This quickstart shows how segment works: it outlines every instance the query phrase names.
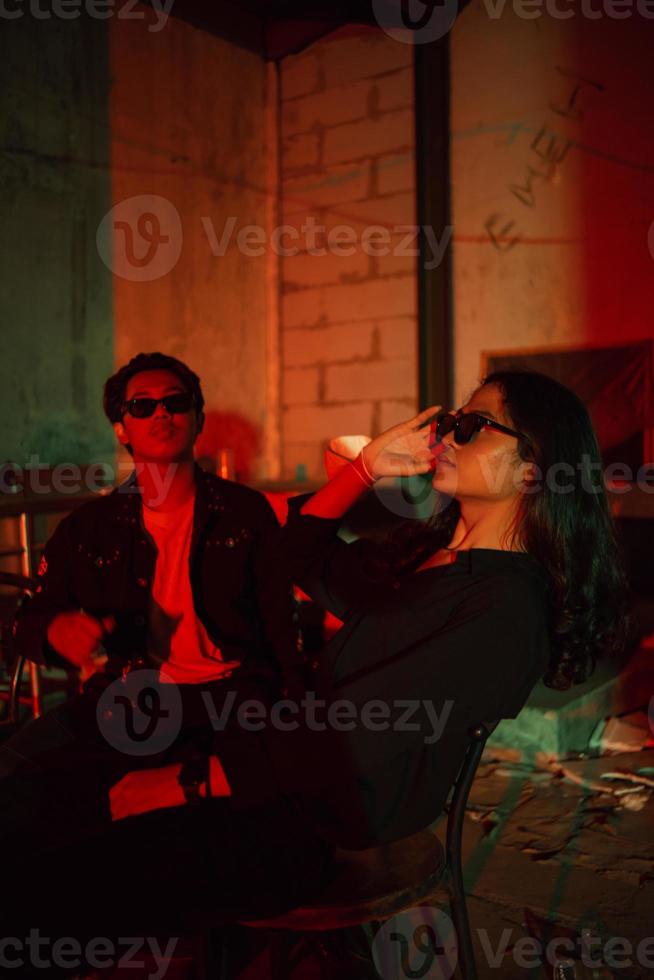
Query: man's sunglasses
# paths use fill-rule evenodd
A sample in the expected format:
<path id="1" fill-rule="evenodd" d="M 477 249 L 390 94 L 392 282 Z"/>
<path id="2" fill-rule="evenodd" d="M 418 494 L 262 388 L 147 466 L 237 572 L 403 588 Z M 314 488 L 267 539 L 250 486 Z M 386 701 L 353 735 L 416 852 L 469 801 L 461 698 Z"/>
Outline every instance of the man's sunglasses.
<path id="1" fill-rule="evenodd" d="M 128 413 L 135 418 L 142 419 L 151 417 L 159 404 L 163 405 L 168 414 L 183 414 L 189 412 L 194 404 L 193 396 L 187 392 L 179 392 L 167 395 L 159 399 L 147 397 L 133 398 L 125 402 L 123 406 L 123 414 Z"/>
<path id="2" fill-rule="evenodd" d="M 435 435 L 441 438 L 454 431 L 454 440 L 457 444 L 462 445 L 469 443 L 476 433 L 487 427 L 527 441 L 525 436 L 518 432 L 482 415 L 475 413 L 465 413 L 459 412 L 455 414 L 446 414 L 438 416 L 434 425 Z"/>

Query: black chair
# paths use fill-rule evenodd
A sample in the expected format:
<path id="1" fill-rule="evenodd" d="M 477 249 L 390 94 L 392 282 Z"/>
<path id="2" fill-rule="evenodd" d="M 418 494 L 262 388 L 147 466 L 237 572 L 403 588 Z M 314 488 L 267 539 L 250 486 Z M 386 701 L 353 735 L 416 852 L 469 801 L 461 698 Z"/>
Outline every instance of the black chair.
<path id="1" fill-rule="evenodd" d="M 369 945 L 375 932 L 375 925 L 436 897 L 437 893 L 444 885 L 449 893 L 451 911 L 458 944 L 458 963 L 463 980 L 476 980 L 477 972 L 464 889 L 461 854 L 463 823 L 469 793 L 487 740 L 498 721 L 478 724 L 469 730 L 469 740 L 464 760 L 454 785 L 448 809 L 445 850 L 433 832 L 426 830 L 394 843 L 363 851 L 337 851 L 334 858 L 334 874 L 329 884 L 311 904 L 269 919 L 240 920 L 247 928 L 267 931 L 271 945 L 271 971 L 273 980 L 288 980 L 295 965 L 305 956 L 311 954 L 317 956 L 323 978 L 352 976 L 352 962 L 369 963 Z M 217 953 L 217 960 L 205 974 L 230 980 L 227 946 Z M 349 973 L 343 960 L 350 956 Z"/>
<path id="2" fill-rule="evenodd" d="M 13 646 L 13 631 L 16 615 L 24 603 L 29 601 L 36 591 L 39 582 L 35 579 L 21 574 L 0 572 L 0 586 L 10 587 L 14 592 L 11 616 L 5 615 L 0 628 L 0 659 L 5 670 L 9 674 L 8 690 L 0 692 L 0 700 L 7 701 L 7 708 L 4 716 L 0 722 L 0 730 L 5 737 L 11 734 L 29 717 L 37 717 L 43 712 L 44 706 L 42 685 L 44 679 L 42 670 L 37 664 L 29 663 L 24 655 L 16 655 Z M 79 672 L 71 667 L 64 679 L 52 677 L 47 679 L 52 693 L 59 692 L 67 699 L 80 692 Z M 21 694 L 24 672 L 29 666 L 30 691 L 29 696 Z M 21 707 L 28 710 L 21 713 Z"/>
<path id="3" fill-rule="evenodd" d="M 37 683 L 30 697 L 21 697 L 20 693 L 22 678 L 26 663 L 25 656 L 14 656 L 13 645 L 13 629 L 16 611 L 24 601 L 33 595 L 38 585 L 34 578 L 15 573 L 0 572 L 0 586 L 9 587 L 12 591 L 12 614 L 3 620 L 0 631 L 0 657 L 4 668 L 10 676 L 8 690 L 0 695 L 0 699 L 7 701 L 7 709 L 4 717 L 0 723 L 4 732 L 16 730 L 20 720 L 20 704 L 40 712 L 41 706 L 39 684 Z"/>

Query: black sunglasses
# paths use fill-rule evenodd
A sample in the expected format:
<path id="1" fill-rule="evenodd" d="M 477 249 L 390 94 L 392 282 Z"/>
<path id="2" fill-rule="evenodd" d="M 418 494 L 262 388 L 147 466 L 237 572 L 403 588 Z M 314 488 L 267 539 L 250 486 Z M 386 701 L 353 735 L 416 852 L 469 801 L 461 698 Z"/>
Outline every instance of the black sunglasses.
<path id="1" fill-rule="evenodd" d="M 528 441 L 524 435 L 495 421 L 477 413 L 460 413 L 442 415 L 437 418 L 435 430 L 437 435 L 441 438 L 453 431 L 455 442 L 460 445 L 468 444 L 476 433 L 487 427 L 491 428 L 509 435 Z"/>
<path id="2" fill-rule="evenodd" d="M 194 405 L 193 396 L 187 392 L 179 392 L 167 395 L 159 399 L 147 397 L 133 398 L 123 404 L 123 414 L 128 413 L 135 418 L 142 419 L 151 417 L 160 403 L 170 415 L 188 413 Z"/>

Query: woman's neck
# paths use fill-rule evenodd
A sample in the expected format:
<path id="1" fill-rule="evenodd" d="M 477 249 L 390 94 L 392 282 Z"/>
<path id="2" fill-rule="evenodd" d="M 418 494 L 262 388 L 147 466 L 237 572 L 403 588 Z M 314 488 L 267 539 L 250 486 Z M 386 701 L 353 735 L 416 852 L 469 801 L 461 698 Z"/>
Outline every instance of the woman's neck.
<path id="1" fill-rule="evenodd" d="M 435 566 L 450 564 L 456 560 L 455 552 L 476 549 L 484 549 L 519 552 L 524 551 L 516 542 L 511 543 L 511 537 L 508 533 L 514 512 L 513 508 L 509 513 L 507 508 L 498 508 L 497 512 L 489 511 L 488 505 L 484 504 L 483 513 L 470 506 L 462 506 L 460 516 L 448 546 L 440 549 L 423 562 L 417 570 L 419 572 Z"/>
<path id="2" fill-rule="evenodd" d="M 469 550 L 474 548 L 513 551 L 524 551 L 517 541 L 512 541 L 511 528 L 515 519 L 515 500 L 500 501 L 490 507 L 486 501 L 480 507 L 474 502 L 462 502 L 460 516 L 451 539 L 446 550 Z"/>

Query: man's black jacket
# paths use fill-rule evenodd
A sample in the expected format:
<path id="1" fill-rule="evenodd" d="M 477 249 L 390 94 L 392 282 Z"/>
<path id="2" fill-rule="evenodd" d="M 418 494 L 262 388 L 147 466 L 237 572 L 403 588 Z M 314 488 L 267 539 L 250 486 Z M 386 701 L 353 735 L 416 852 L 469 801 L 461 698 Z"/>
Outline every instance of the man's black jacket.
<path id="1" fill-rule="evenodd" d="M 190 572 L 196 612 L 214 643 L 220 647 L 224 659 L 242 661 L 244 671 L 273 680 L 275 687 L 293 684 L 301 660 L 289 583 L 275 568 L 274 543 L 278 525 L 274 512 L 263 495 L 247 487 L 214 476 L 196 467 L 196 497 L 190 559 Z M 15 638 L 17 651 L 37 663 L 62 663 L 46 639 L 48 626 L 57 613 L 81 609 L 93 617 L 115 616 L 118 625 L 103 641 L 109 658 L 108 671 L 119 673 L 127 660 L 146 655 L 150 598 L 156 562 L 156 549 L 143 527 L 141 497 L 134 477 L 110 493 L 79 507 L 60 523 L 45 549 L 39 572 L 39 589 L 18 621 Z"/>

